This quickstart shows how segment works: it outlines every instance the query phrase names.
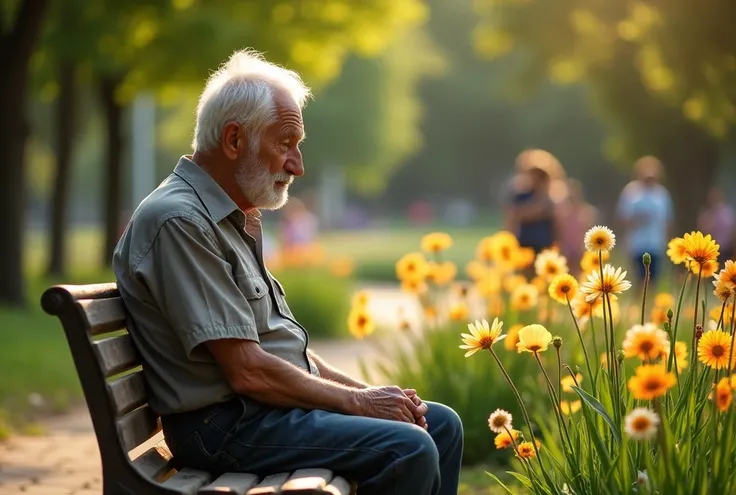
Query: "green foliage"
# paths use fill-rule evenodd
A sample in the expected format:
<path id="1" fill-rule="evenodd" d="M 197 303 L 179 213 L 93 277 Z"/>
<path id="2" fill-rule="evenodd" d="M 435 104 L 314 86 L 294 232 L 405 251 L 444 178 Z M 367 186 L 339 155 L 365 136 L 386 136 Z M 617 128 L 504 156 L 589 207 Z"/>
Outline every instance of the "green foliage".
<path id="1" fill-rule="evenodd" d="M 352 279 L 335 277 L 327 269 L 320 267 L 305 267 L 307 268 L 286 269 L 275 272 L 274 275 L 284 287 L 287 302 L 297 321 L 306 328 L 312 339 L 340 338 L 349 336 L 347 328 L 347 318 L 350 307 L 350 294 L 353 288 Z"/>
<path id="2" fill-rule="evenodd" d="M 509 459 L 508 451 L 495 449 L 494 434 L 488 428 L 488 416 L 497 408 L 508 410 L 516 419 L 521 420 L 521 412 L 516 405 L 514 395 L 490 356 L 480 354 L 465 359 L 463 350 L 459 348 L 461 332 L 467 332 L 467 328 L 462 325 L 453 325 L 425 331 L 421 336 L 405 333 L 408 342 L 400 342 L 387 353 L 384 361 L 376 364 L 382 382 L 397 383 L 415 388 L 424 399 L 443 403 L 454 409 L 463 421 L 465 438 L 463 462 L 469 465 L 490 461 L 502 465 Z M 497 352 L 514 377 L 532 376 L 535 364 L 529 359 L 520 359 L 515 352 L 505 351 L 501 343 Z M 524 398 L 532 401 L 538 394 L 538 384 L 523 379 L 517 384 Z"/>

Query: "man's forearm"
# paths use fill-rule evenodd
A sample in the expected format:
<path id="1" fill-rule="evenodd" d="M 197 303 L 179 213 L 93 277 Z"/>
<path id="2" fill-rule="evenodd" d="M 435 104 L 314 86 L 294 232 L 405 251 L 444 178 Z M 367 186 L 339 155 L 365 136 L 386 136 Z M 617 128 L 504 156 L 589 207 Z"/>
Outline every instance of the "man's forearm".
<path id="1" fill-rule="evenodd" d="M 261 402 L 278 407 L 292 408 L 319 409 L 329 410 L 349 414 L 357 414 L 357 402 L 356 389 L 330 380 L 311 375 L 278 357 L 264 353 L 257 367 L 247 371 L 247 376 L 243 377 L 244 388 L 241 392 Z"/>
<path id="2" fill-rule="evenodd" d="M 356 389 L 364 389 L 370 386 L 351 377 L 334 367 L 333 367 L 320 358 L 317 354 L 310 350 L 307 351 L 309 355 L 318 367 L 321 377 L 328 380 Z"/>

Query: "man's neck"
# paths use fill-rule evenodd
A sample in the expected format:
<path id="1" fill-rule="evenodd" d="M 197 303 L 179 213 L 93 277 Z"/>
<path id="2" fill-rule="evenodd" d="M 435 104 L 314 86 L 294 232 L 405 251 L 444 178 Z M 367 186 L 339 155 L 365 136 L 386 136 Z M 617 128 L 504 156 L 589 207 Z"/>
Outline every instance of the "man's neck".
<path id="1" fill-rule="evenodd" d="M 195 152 L 190 159 L 213 178 L 223 190 L 235 203 L 241 211 L 247 214 L 256 209 L 246 200 L 235 179 L 234 174 L 235 166 L 212 153 L 202 152 Z"/>

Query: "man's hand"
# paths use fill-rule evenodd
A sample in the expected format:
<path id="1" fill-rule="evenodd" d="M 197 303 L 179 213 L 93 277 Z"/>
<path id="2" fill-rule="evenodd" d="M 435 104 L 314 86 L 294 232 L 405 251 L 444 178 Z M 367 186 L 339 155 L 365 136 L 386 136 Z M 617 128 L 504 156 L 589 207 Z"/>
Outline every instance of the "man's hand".
<path id="1" fill-rule="evenodd" d="M 420 408 L 401 388 L 394 386 L 382 386 L 380 387 L 371 387 L 364 389 L 358 391 L 358 414 L 362 416 L 413 423 L 416 423 L 417 413 L 421 416 L 425 413 L 420 413 Z M 426 404 L 422 406 L 426 409 Z"/>
<path id="2" fill-rule="evenodd" d="M 404 389 L 403 391 L 412 401 L 417 407 L 415 415 L 415 420 L 417 425 L 418 425 L 426 430 L 428 429 L 428 425 L 425 416 L 428 410 L 428 406 L 421 400 L 414 389 Z"/>

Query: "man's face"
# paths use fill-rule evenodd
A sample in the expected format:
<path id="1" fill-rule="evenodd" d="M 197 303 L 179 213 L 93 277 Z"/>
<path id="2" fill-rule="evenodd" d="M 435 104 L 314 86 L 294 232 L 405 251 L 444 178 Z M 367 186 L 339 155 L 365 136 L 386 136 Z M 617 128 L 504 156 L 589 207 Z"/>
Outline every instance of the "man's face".
<path id="1" fill-rule="evenodd" d="M 266 129 L 260 137 L 256 151 L 249 149 L 238 162 L 236 174 L 236 181 L 248 202 L 258 209 L 279 209 L 288 201 L 288 190 L 295 177 L 303 176 L 304 170 L 302 156 L 298 146 L 304 138 L 302 115 L 300 109 L 287 93 L 275 92 L 274 99 L 276 110 L 276 121 Z"/>

